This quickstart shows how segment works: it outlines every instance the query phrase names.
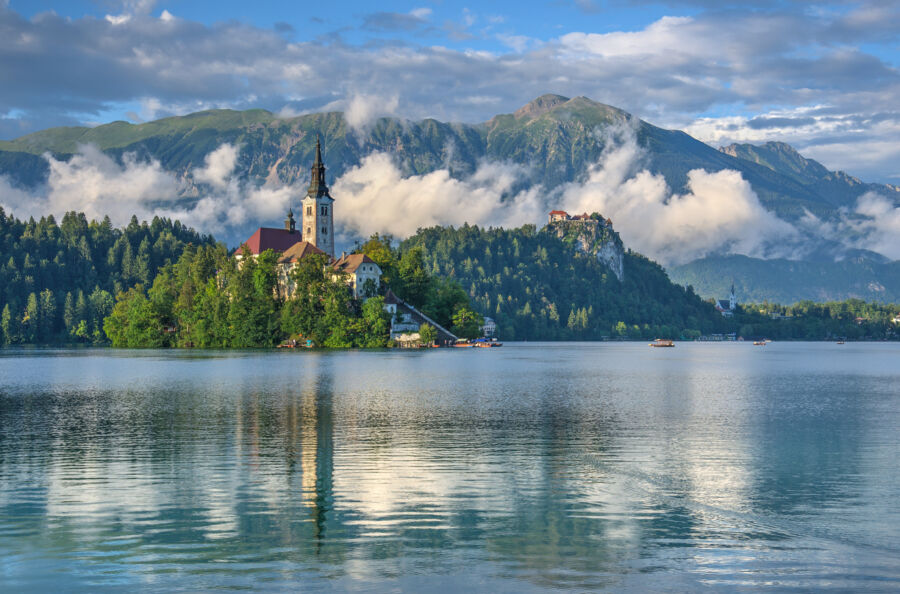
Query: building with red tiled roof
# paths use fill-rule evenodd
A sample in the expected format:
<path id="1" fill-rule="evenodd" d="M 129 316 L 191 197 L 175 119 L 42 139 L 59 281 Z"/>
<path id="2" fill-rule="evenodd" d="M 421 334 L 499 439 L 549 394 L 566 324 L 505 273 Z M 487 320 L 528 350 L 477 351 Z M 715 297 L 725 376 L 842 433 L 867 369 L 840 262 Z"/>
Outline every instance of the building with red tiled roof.
<path id="1" fill-rule="evenodd" d="M 552 223 L 558 221 L 564 221 L 570 218 L 566 211 L 558 210 L 554 210 L 549 213 L 549 222 Z"/>
<path id="2" fill-rule="evenodd" d="M 278 253 L 283 253 L 302 240 L 301 232 L 296 227 L 293 212 L 289 210 L 285 223 L 285 227 L 281 229 L 277 228 L 259 227 L 247 241 L 243 242 L 238 250 L 238 257 L 245 245 L 253 256 L 257 256 L 263 252 L 270 249 Z"/>

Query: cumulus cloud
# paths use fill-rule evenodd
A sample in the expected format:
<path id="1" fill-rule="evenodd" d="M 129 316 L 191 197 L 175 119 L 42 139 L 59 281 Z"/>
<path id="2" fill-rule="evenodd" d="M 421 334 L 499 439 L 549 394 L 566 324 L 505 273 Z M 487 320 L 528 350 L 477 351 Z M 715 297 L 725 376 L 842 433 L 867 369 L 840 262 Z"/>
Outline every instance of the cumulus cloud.
<path id="1" fill-rule="evenodd" d="M 894 260 L 900 259 L 900 208 L 888 199 L 874 192 L 867 192 L 858 199 L 854 212 L 861 217 L 850 224 L 861 234 L 857 243 L 858 247 L 866 248 L 884 255 Z"/>
<path id="2" fill-rule="evenodd" d="M 706 116 L 708 126 L 735 125 L 738 131 L 770 132 L 775 122 L 750 121 L 773 106 L 786 110 L 827 106 L 836 116 L 860 117 L 859 134 L 888 142 L 894 137 L 877 122 L 877 116 L 893 110 L 900 87 L 900 71 L 886 57 L 897 38 L 898 3 L 843 2 L 833 10 L 810 11 L 800 3 L 780 3 L 775 10 L 702 11 L 722 4 L 700 0 L 674 3 L 701 7 L 689 16 L 667 16 L 630 31 L 568 31 L 558 36 L 529 41 L 511 30 L 501 32 L 509 51 L 496 44 L 490 51 L 454 47 L 451 33 L 427 25 L 432 16 L 427 9 L 372 15 L 349 37 L 362 37 L 357 45 L 346 43 L 339 32 L 317 39 L 290 40 L 277 31 L 226 20 L 212 25 L 150 14 L 154 3 L 136 0 L 108 20 L 88 17 L 72 19 L 46 12 L 29 19 L 0 4 L 0 61 L 5 67 L 0 92 L 0 114 L 17 113 L 30 130 L 64 122 L 104 119 L 104 114 L 123 113 L 138 103 L 163 106 L 153 116 L 212 107 L 263 107 L 274 110 L 329 93 L 360 113 L 359 121 L 388 112 L 412 119 L 431 117 L 447 120 L 481 121 L 503 110 L 510 112 L 545 92 L 590 96 L 666 126 L 682 126 Z M 411 44 L 409 27 L 429 30 L 427 44 Z M 807 144 L 813 146 L 832 132 L 812 126 Z M 832 149 L 849 159 L 860 151 L 846 142 Z M 867 170 L 891 168 L 898 155 L 892 153 Z M 384 97 L 382 107 L 373 110 L 356 98 Z M 471 103 L 469 97 L 498 97 L 497 103 Z M 708 117 L 710 113 L 739 116 L 740 122 Z M 836 157 L 827 165 L 847 169 Z M 396 31 L 396 39 L 385 38 L 385 31 Z"/>
<path id="3" fill-rule="evenodd" d="M 399 98 L 396 94 L 388 97 L 373 95 L 354 94 L 345 105 L 344 116 L 348 125 L 357 130 L 363 130 L 370 126 L 377 118 L 394 115 L 399 107 Z"/>
<path id="4" fill-rule="evenodd" d="M 798 238 L 797 230 L 765 209 L 741 173 L 728 170 L 711 173 L 699 169 L 689 172 L 687 194 L 673 194 L 661 175 L 654 175 L 644 168 L 645 155 L 632 128 L 622 126 L 606 137 L 603 154 L 584 181 L 569 184 L 554 192 L 539 186 L 515 192 L 516 181 L 528 176 L 523 167 L 506 163 L 482 162 L 470 178 L 455 180 L 445 168 L 425 175 L 404 176 L 388 154 L 374 153 L 333 183 L 333 194 L 338 200 L 336 214 L 347 232 L 365 236 L 374 232 L 388 232 L 403 238 L 426 226 L 470 224 L 508 226 L 543 222 L 548 208 L 561 206 L 573 213 L 598 212 L 612 218 L 626 245 L 666 264 L 677 264 L 715 252 L 744 254 L 758 257 L 785 256 L 792 251 L 785 244 Z"/>
<path id="5" fill-rule="evenodd" d="M 625 244 L 665 264 L 678 264 L 716 252 L 742 254 L 760 257 L 784 255 L 783 242 L 796 238 L 797 233 L 793 227 L 766 210 L 749 184 L 739 172 L 731 170 L 711 172 L 698 169 L 688 172 L 687 193 L 681 194 L 673 193 L 662 175 L 654 174 L 641 167 L 645 157 L 643 149 L 639 146 L 633 128 L 622 126 L 612 131 L 608 137 L 600 161 L 591 168 L 585 181 L 568 185 L 563 190 L 560 202 L 568 211 L 577 213 L 597 211 L 612 219 Z"/>
<path id="6" fill-rule="evenodd" d="M 561 207 L 572 213 L 598 212 L 612 219 L 627 246 L 666 264 L 678 264 L 714 253 L 730 253 L 761 257 L 797 257 L 817 240 L 876 251 L 891 258 L 900 258 L 900 207 L 876 193 L 867 193 L 837 221 L 821 221 L 809 213 L 794 227 L 764 209 L 747 181 L 737 171 L 690 171 L 684 193 L 672 192 L 664 178 L 645 169 L 647 157 L 630 126 L 623 124 L 597 139 L 605 144 L 600 158 L 584 179 L 551 190 L 538 185 L 522 189 L 522 180 L 530 177 L 527 167 L 507 162 L 481 161 L 472 175 L 455 179 L 447 168 L 422 175 L 405 176 L 390 154 L 373 152 L 331 184 L 339 233 L 348 241 L 380 231 L 404 238 L 427 226 L 472 224 L 509 227 L 544 222 L 548 209 Z M 84 211 L 91 219 L 109 215 L 116 225 L 126 224 L 132 215 L 146 221 L 157 215 L 173 218 L 232 243 L 251 227 L 279 222 L 289 206 L 306 193 L 301 186 L 253 185 L 237 176 L 240 148 L 223 143 L 181 179 L 163 169 L 158 160 L 143 161 L 128 153 L 119 162 L 91 146 L 84 146 L 66 162 L 45 154 L 50 170 L 46 185 L 34 190 L 22 190 L 0 176 L 0 207 L 20 217 L 64 214 L 68 210 Z"/>
<path id="7" fill-rule="evenodd" d="M 163 169 L 158 160 L 140 161 L 132 154 L 124 154 L 121 164 L 91 145 L 79 147 L 79 151 L 67 161 L 59 160 L 48 154 L 44 155 L 50 170 L 47 181 L 42 187 L 27 191 L 16 187 L 0 175 L 0 203 L 7 211 L 19 217 L 53 215 L 58 217 L 70 210 L 83 211 L 89 218 L 100 219 L 108 215 L 115 224 L 124 225 L 134 215 L 144 221 L 156 216 L 169 217 L 219 237 L 259 221 L 278 220 L 287 211 L 291 199 L 303 191 L 289 186 L 254 186 L 240 180 L 234 172 L 240 150 L 231 144 L 224 144 L 206 156 L 203 165 L 192 170 L 187 179 L 179 179 Z"/>
<path id="8" fill-rule="evenodd" d="M 436 225 L 461 225 L 465 223 L 501 226 L 513 226 L 538 220 L 542 217 L 541 188 L 513 192 L 524 173 L 523 167 L 513 164 L 487 161 L 480 163 L 473 175 L 464 180 L 454 179 L 446 168 L 423 175 L 404 176 L 389 154 L 373 153 L 363 159 L 360 165 L 349 170 L 332 185 L 332 195 L 336 197 L 336 218 L 345 234 L 366 236 L 375 232 L 390 233 L 402 238 L 414 234 L 418 228 Z"/>

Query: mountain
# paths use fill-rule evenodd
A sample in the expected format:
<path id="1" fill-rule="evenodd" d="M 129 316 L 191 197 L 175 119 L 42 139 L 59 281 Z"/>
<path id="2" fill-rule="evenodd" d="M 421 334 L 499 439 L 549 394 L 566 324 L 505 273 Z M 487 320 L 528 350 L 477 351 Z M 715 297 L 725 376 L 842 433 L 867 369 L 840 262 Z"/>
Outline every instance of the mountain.
<path id="1" fill-rule="evenodd" d="M 79 127 L 52 128 L 9 141 L 0 141 L 0 170 L 22 186 L 34 186 L 47 175 L 47 165 L 40 156 L 46 151 L 63 160 L 77 151 L 80 145 L 91 143 L 112 156 L 132 152 L 140 158 L 156 158 L 164 168 L 189 181 L 191 169 L 202 165 L 205 156 L 224 142 L 241 145 L 239 175 L 260 184 L 267 180 L 291 183 L 304 180 L 312 158 L 316 132 L 322 134 L 331 176 L 338 177 L 372 151 L 386 151 L 395 156 L 405 174 L 421 174 L 445 167 L 456 177 L 472 173 L 480 159 L 506 160 L 530 166 L 533 176 L 523 184 L 539 183 L 548 188 L 580 179 L 599 158 L 604 145 L 597 132 L 616 124 L 634 125 L 639 142 L 647 151 L 647 168 L 664 176 L 674 191 L 683 190 L 690 170 L 700 168 L 711 172 L 727 169 L 739 170 L 754 188 L 766 208 L 789 220 L 802 216 L 806 210 L 826 218 L 833 210 L 833 203 L 824 200 L 804 181 L 757 160 L 717 150 L 680 131 L 663 129 L 634 118 L 625 111 L 581 97 L 571 99 L 557 95 L 543 95 L 511 114 L 500 114 L 481 124 L 446 123 L 431 119 L 415 122 L 383 117 L 362 130 L 351 127 L 341 112 L 315 113 L 284 119 L 264 110 L 212 110 L 139 124 L 118 121 L 93 128 Z"/>
<path id="2" fill-rule="evenodd" d="M 667 269 L 673 281 L 686 286 L 690 285 L 700 296 L 724 298 L 728 293 L 729 287 L 733 281 L 739 302 L 761 302 L 765 300 L 774 303 L 789 304 L 804 300 L 823 302 L 844 300 L 854 298 L 884 303 L 900 303 L 900 262 L 890 262 L 872 257 L 861 251 L 854 256 L 838 261 L 803 261 L 779 259 L 765 260 L 740 255 L 712 256 Z"/>
<path id="3" fill-rule="evenodd" d="M 481 160 L 509 161 L 527 166 L 530 176 L 519 181 L 521 188 L 539 184 L 550 192 L 564 184 L 583 179 L 604 151 L 604 131 L 616 126 L 632 126 L 646 157 L 642 166 L 664 177 L 674 192 L 684 191 L 690 170 L 737 170 L 750 184 L 765 208 L 794 225 L 810 213 L 825 222 L 839 222 L 852 215 L 853 206 L 862 194 L 873 191 L 900 205 L 900 187 L 866 183 L 844 173 L 831 171 L 782 143 L 736 144 L 716 149 L 678 130 L 666 130 L 635 118 L 623 110 L 581 97 L 543 95 L 514 111 L 477 124 L 448 123 L 430 119 L 413 121 L 382 117 L 361 128 L 351 126 L 341 112 L 315 113 L 285 118 L 263 110 L 212 110 L 139 124 L 116 122 L 91 128 L 83 127 L 52 128 L 0 143 L 0 173 L 25 189 L 37 187 L 47 179 L 49 168 L 44 153 L 68 160 L 82 145 L 92 144 L 115 158 L 131 152 L 139 159 L 154 159 L 184 182 L 184 200 L 195 200 L 202 190 L 194 184 L 192 170 L 203 165 L 206 156 L 225 142 L 241 147 L 236 175 L 252 184 L 305 182 L 313 155 L 316 134 L 321 134 L 331 180 L 340 176 L 372 152 L 390 152 L 405 175 L 423 174 L 443 168 L 459 179 L 472 174 Z M 873 253 L 861 254 L 868 266 L 854 271 L 854 256 L 841 243 L 808 234 L 802 256 L 809 265 L 805 283 L 792 285 L 783 273 L 791 263 L 715 256 L 672 269 L 674 280 L 692 283 L 701 295 L 708 296 L 726 279 L 744 278 L 754 295 L 837 299 L 844 295 L 892 296 L 890 268 Z M 886 291 L 865 289 L 881 283 Z M 851 286 L 844 286 L 851 273 L 856 274 Z"/>
<path id="4" fill-rule="evenodd" d="M 900 198 L 900 187 L 892 185 L 866 183 L 841 171 L 830 171 L 817 161 L 805 158 L 790 145 L 780 142 L 768 142 L 760 146 L 749 144 L 734 144 L 718 149 L 725 154 L 761 165 L 775 172 L 792 179 L 805 187 L 822 201 L 836 207 L 851 207 L 859 197 L 868 192 L 876 192 L 888 197 Z"/>

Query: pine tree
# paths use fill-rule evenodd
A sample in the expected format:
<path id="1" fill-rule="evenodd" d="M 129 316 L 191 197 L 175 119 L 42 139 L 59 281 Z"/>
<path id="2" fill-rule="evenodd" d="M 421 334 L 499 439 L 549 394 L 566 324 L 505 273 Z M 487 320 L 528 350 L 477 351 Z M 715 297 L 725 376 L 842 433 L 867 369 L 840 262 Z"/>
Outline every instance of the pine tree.
<path id="1" fill-rule="evenodd" d="M 56 313 L 57 309 L 55 297 L 50 289 L 45 289 L 40 293 L 39 304 L 39 315 L 38 338 L 41 342 L 47 342 L 51 337 L 55 329 Z"/>
<path id="2" fill-rule="evenodd" d="M 37 335 L 37 331 L 39 323 L 39 312 L 38 299 L 34 292 L 31 292 L 28 297 L 25 311 L 21 323 L 23 338 L 24 343 L 31 343 L 35 342 Z"/>
<path id="3" fill-rule="evenodd" d="M 7 345 L 13 343 L 15 339 L 12 324 L 12 317 L 9 305 L 7 302 L 0 314 L 0 345 Z"/>
<path id="4" fill-rule="evenodd" d="M 78 322 L 83 321 L 90 323 L 90 314 L 87 302 L 83 291 L 78 289 L 75 310 L 74 323 L 76 326 Z"/>
<path id="5" fill-rule="evenodd" d="M 63 311 L 63 322 L 66 333 L 70 335 L 75 323 L 75 300 L 70 290 L 66 294 Z"/>
<path id="6" fill-rule="evenodd" d="M 145 237 L 140 243 L 137 255 L 134 260 L 131 273 L 134 279 L 138 282 L 146 284 L 152 281 L 150 277 L 150 241 Z"/>

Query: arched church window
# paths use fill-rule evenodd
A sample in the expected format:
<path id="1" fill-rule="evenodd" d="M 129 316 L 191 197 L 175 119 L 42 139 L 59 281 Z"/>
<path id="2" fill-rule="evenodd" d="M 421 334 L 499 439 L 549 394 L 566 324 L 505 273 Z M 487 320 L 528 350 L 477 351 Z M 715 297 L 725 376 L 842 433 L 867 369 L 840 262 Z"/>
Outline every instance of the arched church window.
<path id="1" fill-rule="evenodd" d="M 323 235 L 327 234 L 327 228 L 323 226 L 321 230 L 321 232 Z"/>
<path id="2" fill-rule="evenodd" d="M 326 206 L 322 206 L 321 209 L 321 215 L 326 216 L 327 216 L 328 212 L 328 207 Z"/>
<path id="3" fill-rule="evenodd" d="M 306 209 L 306 214 L 311 216 L 312 214 L 312 206 L 308 205 Z"/>

